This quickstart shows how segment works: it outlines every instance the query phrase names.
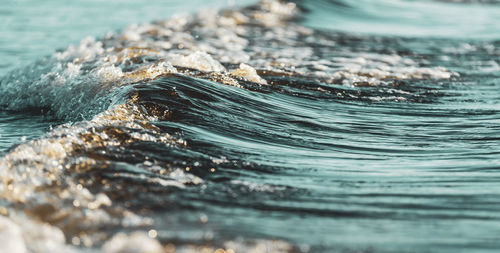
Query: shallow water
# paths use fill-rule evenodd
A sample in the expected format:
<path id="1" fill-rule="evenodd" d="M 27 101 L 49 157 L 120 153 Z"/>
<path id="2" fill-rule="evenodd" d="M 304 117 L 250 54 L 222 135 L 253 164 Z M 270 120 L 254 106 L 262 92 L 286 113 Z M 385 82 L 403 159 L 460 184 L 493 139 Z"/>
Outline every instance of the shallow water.
<path id="1" fill-rule="evenodd" d="M 168 252 L 213 252 L 219 248 L 241 252 L 494 252 L 499 249 L 499 157 L 500 115 L 499 94 L 500 80 L 498 23 L 492 13 L 499 8 L 494 2 L 398 1 L 359 6 L 347 1 L 309 1 L 297 4 L 266 1 L 248 8 L 234 7 L 221 12 L 207 11 L 127 28 L 98 38 L 86 38 L 82 42 L 41 59 L 31 42 L 25 42 L 27 67 L 16 66 L 13 56 L 0 85 L 2 112 L 0 120 L 3 156 L 0 162 L 2 226 L 16 229 L 0 230 L 0 239 L 10 247 L 33 252 L 101 251 Z M 76 39 L 127 25 L 127 18 L 119 21 L 92 20 L 84 32 L 72 31 Z M 446 19 L 436 18 L 436 5 L 460 15 L 468 12 L 475 25 L 451 15 Z M 138 4 L 138 21 L 150 10 Z M 389 4 L 394 9 L 387 18 L 381 17 Z M 102 30 L 94 29 L 100 23 L 111 25 Z M 425 22 L 414 17 L 433 17 Z M 156 4 L 154 13 L 163 13 Z"/>

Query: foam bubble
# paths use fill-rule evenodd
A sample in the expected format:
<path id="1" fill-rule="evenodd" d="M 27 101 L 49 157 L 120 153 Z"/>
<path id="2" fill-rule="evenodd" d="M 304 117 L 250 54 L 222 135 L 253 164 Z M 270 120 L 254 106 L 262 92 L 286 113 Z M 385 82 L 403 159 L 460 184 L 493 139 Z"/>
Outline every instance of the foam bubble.
<path id="1" fill-rule="evenodd" d="M 175 65 L 190 68 L 198 69 L 204 71 L 210 72 L 214 71 L 221 72 L 225 71 L 225 67 L 221 65 L 221 63 L 213 59 L 208 53 L 202 52 L 197 51 L 186 56 L 180 55 L 174 54 L 176 55 L 170 55 L 169 59 L 172 64 Z"/>
<path id="2" fill-rule="evenodd" d="M 146 233 L 136 232 L 129 235 L 123 233 L 119 233 L 115 235 L 112 239 L 105 243 L 102 248 L 102 252 L 107 253 L 162 253 L 164 252 L 163 248 L 157 240 L 150 238 Z"/>
<path id="3" fill-rule="evenodd" d="M 241 77 L 242 77 L 250 81 L 262 84 L 267 84 L 267 81 L 259 76 L 256 71 L 255 69 L 248 65 L 243 63 L 239 64 L 239 68 L 232 71 L 231 74 Z"/>

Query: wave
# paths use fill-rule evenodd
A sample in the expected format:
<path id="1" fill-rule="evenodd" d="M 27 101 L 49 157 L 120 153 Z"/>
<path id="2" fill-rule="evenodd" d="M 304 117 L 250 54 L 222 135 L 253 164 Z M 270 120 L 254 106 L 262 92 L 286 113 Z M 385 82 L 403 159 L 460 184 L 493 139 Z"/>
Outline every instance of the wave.
<path id="1" fill-rule="evenodd" d="M 321 251 L 353 246 L 354 242 L 322 237 L 308 237 L 312 230 L 319 229 L 327 234 L 345 227 L 355 218 L 365 219 L 386 228 L 394 214 L 425 219 L 488 219 L 493 214 L 485 208 L 465 215 L 457 211 L 461 205 L 452 196 L 448 207 L 439 206 L 428 191 L 412 192 L 412 187 L 440 188 L 443 182 L 435 178 L 420 184 L 412 179 L 412 173 L 430 177 L 436 175 L 430 163 L 434 161 L 451 161 L 461 154 L 463 161 L 485 169 L 491 168 L 493 160 L 476 161 L 474 157 L 491 157 L 497 153 L 472 141 L 477 137 L 496 134 L 494 118 L 498 110 L 484 101 L 481 108 L 471 108 L 468 99 L 498 86 L 495 80 L 488 88 L 473 90 L 464 98 L 455 88 L 479 77 L 492 78 L 498 68 L 486 56 L 499 53 L 495 43 L 479 42 L 475 44 L 445 39 L 428 41 L 396 37 L 355 35 L 308 28 L 295 23 L 302 14 L 296 4 L 276 1 L 263 1 L 247 8 L 202 12 L 131 27 L 99 39 L 88 38 L 32 65 L 9 73 L 0 83 L 0 105 L 11 111 L 36 111 L 67 123 L 53 129 L 44 136 L 13 147 L 0 161 L 0 194 L 2 203 L 0 224 L 11 229 L 7 236 L 16 248 L 34 252 L 79 250 L 83 247 L 108 252 L 121 252 L 128 248 L 157 252 L 173 249 L 197 252 L 204 248 L 214 251 L 219 247 L 229 250 L 294 252 Z M 459 133 L 432 126 L 448 116 L 455 130 L 470 127 L 478 129 L 467 148 L 457 149 L 464 140 Z M 461 194 L 473 194 L 462 183 L 459 173 L 449 178 Z M 483 127 L 466 125 L 452 120 L 469 115 L 478 119 Z M 376 244 L 379 237 L 369 237 L 364 241 L 386 250 L 392 246 Z M 303 230 L 287 233 L 295 223 L 305 224 Z M 395 223 L 397 234 L 412 225 Z M 400 240 L 407 245 L 421 245 L 401 236 Z M 430 169 L 393 168 L 398 164 Z M 480 69 L 470 69 L 468 64 L 483 62 Z M 359 221 L 350 228 L 362 230 L 364 223 Z M 451 238 L 441 229 L 442 241 Z M 393 190 L 382 191 L 385 185 L 394 185 Z M 377 234 L 376 230 L 367 229 L 367 235 Z M 446 145 L 445 138 L 457 140 Z M 305 215 L 311 217 L 307 222 L 300 218 Z M 488 180 L 482 173 L 477 178 Z M 333 225 L 327 229 L 322 222 Z M 369 179 L 357 179 L 361 175 Z"/>
<path id="2" fill-rule="evenodd" d="M 13 71 L 3 78 L 0 87 L 2 93 L 7 95 L 0 97 L 0 104 L 8 110 L 39 110 L 66 120 L 86 119 L 114 105 L 125 103 L 128 85 L 144 79 L 152 79 L 165 74 L 179 72 L 172 65 L 184 68 L 192 68 L 207 72 L 223 72 L 227 74 L 224 81 L 233 85 L 238 85 L 236 80 L 230 76 L 244 78 L 250 81 L 266 84 L 265 79 L 260 78 L 255 69 L 274 71 L 297 75 L 301 75 L 330 83 L 353 84 L 357 83 L 378 84 L 385 79 L 434 78 L 447 78 L 457 74 L 438 68 L 417 67 L 418 63 L 393 53 L 385 54 L 369 52 L 364 53 L 340 52 L 333 56 L 319 52 L 315 52 L 316 48 L 325 48 L 326 52 L 334 47 L 332 37 L 314 34 L 311 29 L 295 25 L 294 29 L 286 30 L 282 23 L 296 16 L 297 8 L 281 8 L 281 5 L 272 2 L 266 5 L 269 12 L 257 11 L 247 16 L 237 11 L 227 11 L 220 19 L 216 19 L 216 13 L 204 13 L 197 16 L 181 16 L 168 20 L 140 26 L 132 26 L 117 34 L 110 34 L 98 41 L 89 36 L 77 46 L 70 46 L 65 50 L 43 59 L 23 69 Z M 269 29 L 253 29 L 249 26 L 256 24 Z M 255 39 L 258 35 L 270 37 L 260 41 Z M 185 31 L 190 27 L 198 28 L 194 31 Z M 244 33 L 254 33 L 251 37 Z M 216 80 L 215 76 L 207 78 Z M 271 42 L 270 47 L 264 44 Z"/>

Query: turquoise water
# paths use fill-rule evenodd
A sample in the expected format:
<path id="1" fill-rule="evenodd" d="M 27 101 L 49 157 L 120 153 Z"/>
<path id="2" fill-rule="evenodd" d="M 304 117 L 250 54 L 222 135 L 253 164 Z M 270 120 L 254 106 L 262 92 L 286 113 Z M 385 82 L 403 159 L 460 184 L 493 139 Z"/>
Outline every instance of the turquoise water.
<path id="1" fill-rule="evenodd" d="M 0 74 L 4 74 L 10 70 L 24 66 L 38 58 L 52 54 L 56 49 L 65 48 L 71 43 L 75 44 L 85 37 L 90 36 L 102 36 L 109 32 L 112 32 L 133 24 L 149 22 L 156 19 L 163 19 L 172 15 L 192 12 L 202 8 L 218 8 L 231 5 L 231 1 L 221 0 L 202 1 L 198 0 L 186 2 L 178 1 L 163 1 L 159 0 L 147 1 L 120 1 L 116 0 L 106 1 L 93 0 L 87 1 L 80 0 L 68 2 L 57 0 L 40 1 L 26 0 L 6 0 L 2 2 L 0 31 L 2 35 L 0 39 L 0 54 L 3 59 L 0 65 Z M 254 1 L 238 1 L 240 6 Z"/>
<path id="2" fill-rule="evenodd" d="M 320 0 L 281 4 L 270 0 L 247 8 L 231 7 L 237 11 L 206 12 L 167 19 L 181 11 L 195 11 L 203 6 L 229 7 L 227 1 L 190 3 L 136 2 L 72 2 L 71 6 L 55 2 L 11 2 L 7 11 L 0 12 L 16 26 L 2 25 L 0 51 L 5 60 L 1 81 L 0 146 L 1 210 L 8 219 L 0 221 L 0 225 L 15 227 L 21 235 L 0 231 L 10 247 L 24 248 L 29 252 L 124 252 L 115 249 L 147 252 L 146 246 L 153 252 L 215 252 L 219 248 L 241 252 L 495 252 L 499 251 L 500 144 L 500 37 L 496 15 L 500 7 L 495 1 L 337 1 Z M 146 24 L 123 29 L 132 23 Z"/>
<path id="3" fill-rule="evenodd" d="M 498 2 L 492 1 L 485 3 L 488 1 L 437 1 L 431 0 L 409 1 L 395 1 L 391 0 L 373 1 L 368 0 L 352 1 L 320 0 L 316 1 L 307 1 L 299 2 L 313 12 L 306 16 L 304 24 L 314 27 L 332 29 L 348 32 L 387 35 L 419 37 L 427 38 L 432 37 L 493 40 L 500 38 L 500 33 L 496 19 L 500 10 Z"/>

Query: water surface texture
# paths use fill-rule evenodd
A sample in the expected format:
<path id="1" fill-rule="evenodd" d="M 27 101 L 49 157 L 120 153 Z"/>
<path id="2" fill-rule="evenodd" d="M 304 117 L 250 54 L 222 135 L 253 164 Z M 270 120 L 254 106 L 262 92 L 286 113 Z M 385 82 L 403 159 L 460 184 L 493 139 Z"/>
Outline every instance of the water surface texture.
<path id="1" fill-rule="evenodd" d="M 28 61 L 18 66 L 10 44 L 0 44 L 9 64 L 0 82 L 0 144 L 3 151 L 0 161 L 0 241 L 7 252 L 458 252 L 497 252 L 500 248 L 500 173 L 500 107 L 499 22 L 494 14 L 500 9 L 496 1 L 382 1 L 365 5 L 354 1 L 308 1 L 291 3 L 267 0 L 245 6 L 219 5 L 218 9 L 191 10 L 191 14 L 171 13 L 148 23 L 128 25 L 101 20 L 89 21 L 88 31 L 69 33 L 83 40 L 46 56 L 37 55 L 33 41 L 22 42 Z M 100 21 L 110 26 L 111 31 L 100 36 L 83 37 L 99 32 Z M 149 11 L 138 7 L 138 23 Z M 437 17 L 435 7 L 453 10 Z M 467 15 L 473 24 L 450 14 Z"/>

